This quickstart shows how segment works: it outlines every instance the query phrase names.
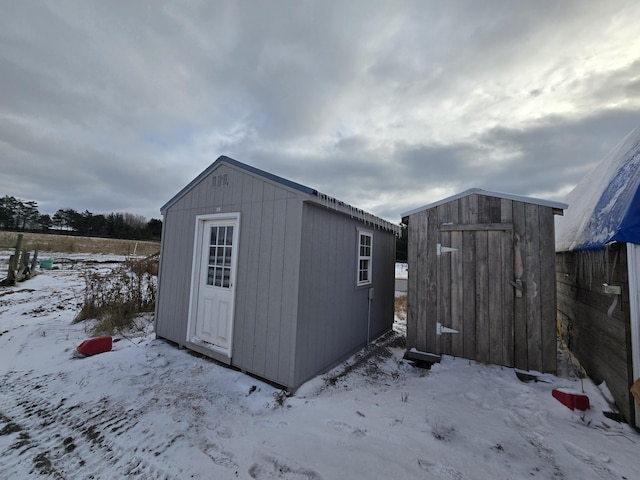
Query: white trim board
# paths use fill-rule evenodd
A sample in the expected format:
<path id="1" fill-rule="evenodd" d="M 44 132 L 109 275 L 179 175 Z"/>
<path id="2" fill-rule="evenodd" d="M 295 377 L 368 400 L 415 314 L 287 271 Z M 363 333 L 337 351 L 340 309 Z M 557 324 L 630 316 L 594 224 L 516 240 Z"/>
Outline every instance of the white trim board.
<path id="1" fill-rule="evenodd" d="M 630 305 L 630 324 L 633 372 L 633 377 L 634 381 L 640 378 L 640 245 L 627 243 L 627 253 Z M 634 400 L 635 410 L 635 426 L 640 428 L 640 405 Z"/>
<path id="2" fill-rule="evenodd" d="M 199 215 L 195 216 L 194 243 L 194 247 L 192 259 L 192 263 L 191 282 L 189 294 L 189 305 L 186 336 L 185 341 L 187 346 L 195 344 L 192 340 L 195 330 L 195 326 L 197 319 L 197 304 L 199 292 L 199 282 L 201 270 L 201 253 L 203 248 L 202 237 L 206 221 L 233 221 L 236 225 L 236 229 L 234 233 L 234 245 L 239 245 L 240 225 L 241 216 L 240 212 L 232 212 L 226 213 Z M 224 349 L 212 344 L 203 344 L 201 347 L 224 356 L 231 359 L 232 355 L 233 339 L 233 332 L 235 317 L 235 286 L 234 289 L 231 316 L 232 316 L 231 329 L 229 337 L 229 349 Z M 233 249 L 232 257 L 233 255 L 232 263 L 234 271 L 234 276 L 232 280 L 235 284 L 235 275 L 237 275 L 237 267 L 238 247 Z"/>

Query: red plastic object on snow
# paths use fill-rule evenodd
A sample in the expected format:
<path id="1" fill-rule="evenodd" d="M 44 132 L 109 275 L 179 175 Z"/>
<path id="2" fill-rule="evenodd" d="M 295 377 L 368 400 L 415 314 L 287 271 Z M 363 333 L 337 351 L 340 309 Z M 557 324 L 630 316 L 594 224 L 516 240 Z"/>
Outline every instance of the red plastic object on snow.
<path id="1" fill-rule="evenodd" d="M 85 356 L 89 356 L 109 351 L 112 349 L 112 336 L 102 336 L 85 340 L 76 348 L 77 352 Z"/>
<path id="2" fill-rule="evenodd" d="M 583 394 L 566 391 L 559 389 L 554 389 L 552 392 L 553 397 L 559 401 L 572 410 L 576 409 L 584 411 L 590 408 L 589 397 Z"/>

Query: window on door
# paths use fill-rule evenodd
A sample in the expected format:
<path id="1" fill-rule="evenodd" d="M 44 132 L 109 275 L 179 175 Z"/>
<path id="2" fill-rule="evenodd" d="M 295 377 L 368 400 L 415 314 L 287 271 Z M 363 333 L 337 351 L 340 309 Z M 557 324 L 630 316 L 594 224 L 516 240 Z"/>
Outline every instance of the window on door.
<path id="1" fill-rule="evenodd" d="M 234 226 L 215 226 L 210 228 L 209 254 L 208 267 L 207 284 L 211 286 L 230 288 L 232 248 L 233 232 Z"/>
<path id="2" fill-rule="evenodd" d="M 371 232 L 362 231 L 358 230 L 358 277 L 357 285 L 360 286 L 371 284 L 372 262 L 372 244 L 373 236 Z"/>

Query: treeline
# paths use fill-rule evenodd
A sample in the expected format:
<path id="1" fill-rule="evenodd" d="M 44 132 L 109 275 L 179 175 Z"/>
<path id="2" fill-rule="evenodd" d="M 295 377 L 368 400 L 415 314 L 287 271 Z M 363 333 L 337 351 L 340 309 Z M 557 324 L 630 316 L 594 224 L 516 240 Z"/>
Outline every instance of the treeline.
<path id="1" fill-rule="evenodd" d="M 5 196 L 0 199 L 0 229 L 16 231 L 34 231 L 46 233 L 71 233 L 75 235 L 127 239 L 145 240 L 160 239 L 162 227 L 162 221 L 158 219 L 147 221 L 144 216 L 127 213 L 94 214 L 88 211 L 80 212 L 70 208 L 66 209 L 59 209 L 53 216 L 39 213 L 37 202 L 33 201 L 24 201 L 11 196 Z"/>

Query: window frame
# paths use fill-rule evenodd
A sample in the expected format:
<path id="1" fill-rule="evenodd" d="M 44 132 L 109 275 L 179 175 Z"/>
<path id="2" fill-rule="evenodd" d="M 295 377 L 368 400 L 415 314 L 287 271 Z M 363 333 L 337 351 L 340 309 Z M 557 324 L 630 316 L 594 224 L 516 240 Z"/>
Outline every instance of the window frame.
<path id="1" fill-rule="evenodd" d="M 372 284 L 373 248 L 373 231 L 357 228 L 357 246 L 356 279 L 356 286 L 360 287 Z M 360 268 L 362 260 L 368 262 L 365 269 Z M 367 277 L 365 280 L 361 280 L 361 273 L 366 271 Z M 363 255 L 362 247 L 369 249 L 368 255 Z M 369 239 L 368 245 L 362 242 L 363 236 Z"/>
<path id="2" fill-rule="evenodd" d="M 206 285 L 211 287 L 228 289 L 232 287 L 231 281 L 232 257 L 236 246 L 233 244 L 235 225 L 211 225 L 209 228 L 209 241 L 208 239 L 209 255 L 207 261 L 207 274 Z M 212 241 L 212 232 L 215 227 L 216 231 L 216 239 L 214 244 Z M 224 235 L 220 235 L 220 231 L 224 231 Z"/>

